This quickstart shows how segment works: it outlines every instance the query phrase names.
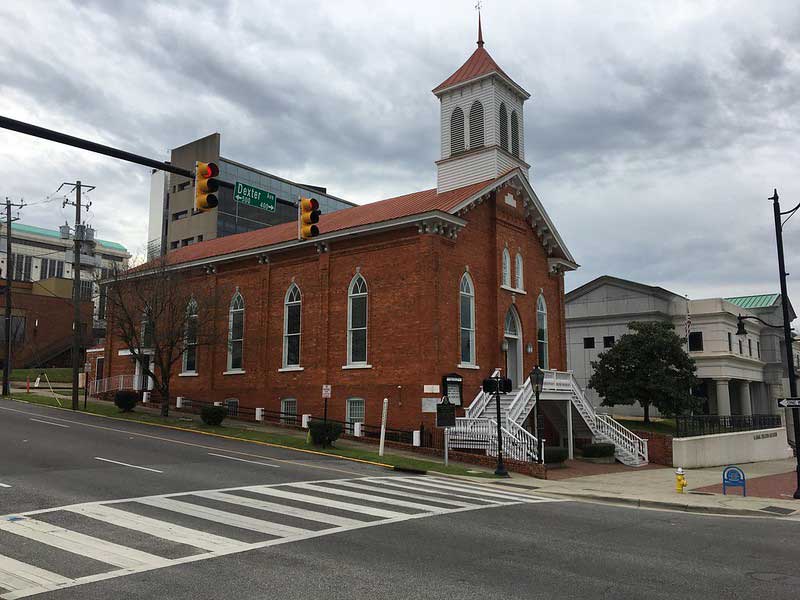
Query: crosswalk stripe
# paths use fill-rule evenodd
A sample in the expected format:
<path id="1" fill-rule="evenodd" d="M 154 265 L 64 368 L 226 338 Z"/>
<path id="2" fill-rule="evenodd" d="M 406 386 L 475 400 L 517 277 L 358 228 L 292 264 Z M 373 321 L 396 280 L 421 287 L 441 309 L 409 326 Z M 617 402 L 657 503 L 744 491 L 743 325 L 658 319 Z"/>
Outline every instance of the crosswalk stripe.
<path id="1" fill-rule="evenodd" d="M 446 491 L 443 489 L 422 489 L 418 486 L 407 483 L 405 479 L 395 478 L 387 479 L 374 478 L 364 480 L 366 481 L 405 490 L 410 490 L 423 491 L 427 493 L 444 495 L 457 498 L 487 503 L 491 505 L 503 503 L 499 500 L 486 498 L 480 498 L 473 495 L 467 495 L 461 494 L 455 491 Z M 435 499 L 432 495 L 431 499 Z M 447 501 L 445 498 L 441 500 Z"/>
<path id="2" fill-rule="evenodd" d="M 310 530 L 280 524 L 231 513 L 200 505 L 164 497 L 151 497 L 138 499 L 136 502 L 203 519 L 216 522 L 222 524 L 258 532 L 272 536 L 285 537 L 302 535 L 310 532 Z"/>
<path id="3" fill-rule="evenodd" d="M 210 551 L 234 549 L 246 545 L 241 542 L 232 539 L 166 522 L 104 505 L 86 505 L 69 507 L 65 510 L 113 525 L 141 532 L 156 537 Z"/>
<path id="4" fill-rule="evenodd" d="M 468 486 L 464 486 L 448 484 L 427 480 L 423 480 L 415 478 L 404 479 L 415 486 L 425 489 L 432 488 L 448 490 L 456 490 L 471 494 L 479 497 L 483 496 L 491 498 L 497 498 L 507 502 L 523 502 L 522 498 L 510 497 L 504 495 L 491 492 L 485 492 L 481 489 L 476 489 Z M 530 501 L 529 497 L 527 500 Z"/>
<path id="5" fill-rule="evenodd" d="M 409 516 L 405 513 L 355 504 L 314 496 L 281 490 L 266 486 L 258 486 L 244 489 L 261 494 L 270 495 L 282 498 L 339 509 L 347 511 L 385 518 L 388 519 L 400 517 L 405 517 Z"/>
<path id="6" fill-rule="evenodd" d="M 453 486 L 453 487 L 472 491 L 479 491 L 483 493 L 496 495 L 508 499 L 518 499 L 522 501 L 528 501 L 541 499 L 530 495 L 503 489 L 499 489 L 495 488 L 491 489 L 482 484 L 471 485 L 467 482 L 463 482 L 441 477 L 429 477 L 434 481 Z"/>
<path id="7" fill-rule="evenodd" d="M 167 564 L 169 561 L 158 556 L 109 542 L 33 519 L 23 518 L 12 521 L 0 521 L 0 529 L 63 550 L 122 568 L 132 568 L 149 565 Z"/>
<path id="8" fill-rule="evenodd" d="M 192 494 L 198 496 L 263 510 L 300 518 L 307 520 L 335 525 L 343 527 L 349 527 L 361 525 L 362 521 L 325 513 L 298 508 L 262 500 L 220 492 L 205 492 Z"/>
<path id="9" fill-rule="evenodd" d="M 407 490 L 401 490 L 392 488 L 388 489 L 382 489 L 376 486 L 349 481 L 337 481 L 330 482 L 336 485 L 369 492 L 379 492 L 389 494 L 401 495 L 406 498 L 436 502 L 454 507 L 467 507 L 480 506 L 480 504 L 463 502 L 442 498 L 433 497 L 420 494 L 412 493 Z M 381 487 L 386 487 L 383 482 L 381 482 Z M 448 508 L 447 506 L 442 508 Z"/>
<path id="10" fill-rule="evenodd" d="M 430 512 L 434 512 L 447 511 L 447 508 L 442 507 L 431 504 L 425 504 L 400 500 L 396 500 L 376 495 L 343 490 L 316 484 L 304 483 L 292 484 L 293 487 L 335 495 L 348 497 L 361 500 L 388 504 L 396 506 Z"/>
<path id="11" fill-rule="evenodd" d="M 0 587 L 13 591 L 24 590 L 45 586 L 50 588 L 67 584 L 72 582 L 72 580 L 55 573 L 21 562 L 9 557 L 0 555 Z"/>

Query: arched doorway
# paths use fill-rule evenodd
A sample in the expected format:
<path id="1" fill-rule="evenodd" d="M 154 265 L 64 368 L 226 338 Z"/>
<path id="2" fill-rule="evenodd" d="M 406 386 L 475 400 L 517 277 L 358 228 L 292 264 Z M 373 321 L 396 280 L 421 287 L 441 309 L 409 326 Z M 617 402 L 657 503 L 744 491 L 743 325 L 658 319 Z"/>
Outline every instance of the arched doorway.
<path id="1" fill-rule="evenodd" d="M 508 346 L 506 353 L 506 376 L 511 379 L 514 389 L 519 388 L 523 380 L 522 369 L 522 360 L 523 356 L 522 345 L 522 328 L 520 319 L 515 307 L 511 306 L 506 313 L 504 324 L 504 339 Z"/>

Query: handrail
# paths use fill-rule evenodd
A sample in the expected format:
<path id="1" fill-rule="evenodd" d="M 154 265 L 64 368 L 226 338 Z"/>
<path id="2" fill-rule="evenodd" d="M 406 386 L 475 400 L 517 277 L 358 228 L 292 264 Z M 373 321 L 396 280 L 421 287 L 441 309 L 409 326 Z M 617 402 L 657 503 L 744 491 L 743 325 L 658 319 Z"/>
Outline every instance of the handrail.
<path id="1" fill-rule="evenodd" d="M 465 410 L 465 415 L 469 418 L 477 418 L 484 410 L 490 399 L 490 394 L 485 393 L 482 388 L 481 388 L 472 402 Z M 497 377 L 500 373 L 500 369 L 496 368 L 492 373 L 490 377 Z"/>
<path id="2" fill-rule="evenodd" d="M 509 423 L 513 422 L 518 425 L 517 420 L 523 411 L 529 400 L 533 395 L 533 391 L 530 378 L 526 378 L 523 385 L 507 409 L 506 419 Z"/>

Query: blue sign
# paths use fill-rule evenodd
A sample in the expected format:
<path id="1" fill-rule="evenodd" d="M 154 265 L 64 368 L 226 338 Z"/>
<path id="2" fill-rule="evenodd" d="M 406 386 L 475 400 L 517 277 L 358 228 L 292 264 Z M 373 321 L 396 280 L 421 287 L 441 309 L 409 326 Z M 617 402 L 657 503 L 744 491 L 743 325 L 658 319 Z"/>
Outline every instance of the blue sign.
<path id="1" fill-rule="evenodd" d="M 727 466 L 723 472 L 723 494 L 726 495 L 727 487 L 741 487 L 743 490 L 743 495 L 746 496 L 746 481 L 744 473 L 741 468 L 734 466 Z"/>

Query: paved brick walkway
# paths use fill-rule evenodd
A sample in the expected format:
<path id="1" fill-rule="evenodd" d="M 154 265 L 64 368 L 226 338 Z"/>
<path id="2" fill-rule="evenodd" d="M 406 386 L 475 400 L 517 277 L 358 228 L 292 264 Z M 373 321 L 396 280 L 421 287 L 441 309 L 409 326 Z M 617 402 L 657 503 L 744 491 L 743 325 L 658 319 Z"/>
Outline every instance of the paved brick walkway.
<path id="1" fill-rule="evenodd" d="M 797 483 L 796 472 L 792 472 L 763 476 L 747 480 L 747 497 L 777 498 L 775 499 L 792 499 Z M 698 488 L 690 491 L 695 491 L 720 494 L 722 493 L 722 483 Z M 742 488 L 728 488 L 728 495 L 742 495 Z"/>

